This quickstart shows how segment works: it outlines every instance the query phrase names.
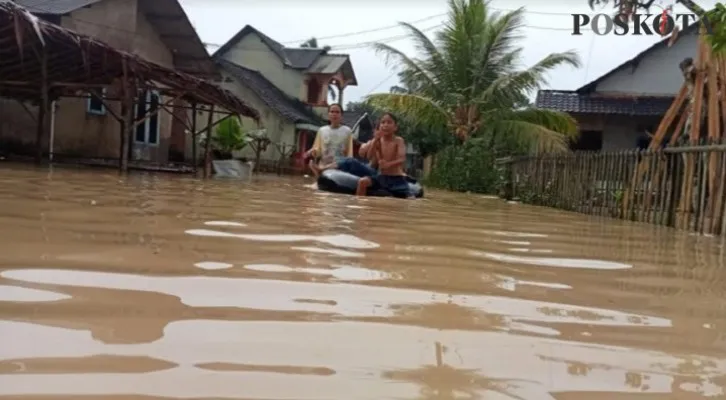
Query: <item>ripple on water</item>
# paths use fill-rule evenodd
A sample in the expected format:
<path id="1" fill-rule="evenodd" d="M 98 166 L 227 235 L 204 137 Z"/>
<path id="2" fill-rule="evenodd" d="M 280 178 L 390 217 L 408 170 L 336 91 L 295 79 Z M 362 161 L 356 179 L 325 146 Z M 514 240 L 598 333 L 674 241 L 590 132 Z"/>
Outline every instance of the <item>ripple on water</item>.
<path id="1" fill-rule="evenodd" d="M 0 331 L 6 341 L 18 345 L 0 347 L 0 360 L 24 360 L 48 357 L 80 358 L 98 355 L 154 358 L 179 367 L 141 374 L 120 373 L 0 374 L 0 394 L 7 396 L 36 395 L 86 395 L 98 397 L 126 393 L 131 386 L 136 395 L 182 398 L 238 398 L 241 389 L 247 398 L 295 398 L 299 399 L 346 398 L 345 393 L 360 393 L 359 399 L 414 398 L 423 389 L 412 382 L 422 382 L 427 390 L 454 387 L 472 395 L 465 398 L 552 399 L 551 393 L 570 392 L 608 392 L 596 398 L 617 398 L 628 393 L 633 397 L 671 398 L 675 385 L 693 394 L 704 396 L 723 396 L 723 389 L 714 384 L 726 368 L 725 360 L 704 356 L 682 356 L 646 350 L 492 332 L 452 331 L 445 335 L 439 329 L 343 321 L 332 323 L 319 322 L 299 323 L 271 321 L 229 321 L 187 320 L 170 322 L 164 329 L 164 335 L 157 341 L 136 345 L 106 344 L 97 340 L 87 331 L 58 328 L 23 322 L 0 321 Z M 294 367 L 328 372 L 318 376 L 292 371 Z M 371 373 L 383 375 L 386 385 L 372 384 Z M 508 395 L 496 397 L 485 389 L 498 388 Z M 587 373 L 573 373 L 573 367 L 582 365 Z M 241 370 L 256 369 L 255 373 L 237 373 Z M 628 377 L 643 381 L 635 386 Z M 287 366 L 284 370 L 271 371 L 278 366 Z M 517 360 L 510 362 L 495 362 L 491 360 Z"/>
<path id="2" fill-rule="evenodd" d="M 510 277 L 502 276 L 498 277 L 502 280 L 496 283 L 499 288 L 510 291 L 516 291 L 517 286 L 531 286 L 562 290 L 572 289 L 572 286 L 564 284 L 556 283 L 540 282 L 520 280 Z"/>
<path id="3" fill-rule="evenodd" d="M 521 248 L 510 248 L 509 251 L 513 252 L 534 253 L 552 253 L 553 251 L 554 250 L 548 249 L 541 249 Z"/>
<path id="4" fill-rule="evenodd" d="M 294 246 L 290 249 L 301 251 L 308 253 L 321 254 L 326 254 L 340 257 L 351 258 L 363 258 L 365 255 L 362 253 L 343 250 L 337 249 L 331 249 L 315 247 L 298 246 Z"/>
<path id="5" fill-rule="evenodd" d="M 228 269 L 233 267 L 233 264 L 225 263 L 221 262 L 206 261 L 202 262 L 199 262 L 194 264 L 194 266 L 201 269 L 210 270 L 219 270 Z"/>
<path id="6" fill-rule="evenodd" d="M 488 234 L 498 236 L 502 236 L 520 238 L 545 238 L 549 235 L 536 233 L 520 232 L 505 231 L 491 230 L 485 230 L 481 233 Z"/>
<path id="7" fill-rule="evenodd" d="M 238 307 L 265 310 L 322 312 L 351 317 L 391 317 L 397 315 L 393 304 L 428 305 L 440 303 L 431 299 L 439 293 L 412 289 L 399 289 L 344 283 L 320 283 L 256 279 L 191 276 L 183 277 L 152 277 L 128 274 L 54 269 L 30 269 L 26 270 L 7 270 L 0 273 L 5 278 L 36 283 L 155 292 L 176 296 L 185 304 L 191 307 Z M 446 302 L 479 310 L 486 313 L 501 315 L 510 321 L 529 322 L 574 323 L 604 326 L 643 326 L 672 327 L 671 321 L 664 318 L 633 314 L 607 309 L 495 296 L 475 295 L 448 295 Z M 336 306 L 296 302 L 301 298 L 315 300 L 336 300 Z"/>
<path id="8" fill-rule="evenodd" d="M 327 244 L 338 247 L 357 249 L 373 249 L 381 246 L 377 243 L 365 240 L 352 235 L 343 234 L 333 235 L 322 235 L 318 236 L 312 235 L 269 234 L 245 234 L 233 233 L 202 229 L 193 229 L 185 231 L 186 234 L 195 236 L 229 238 L 236 238 L 246 240 L 270 242 L 293 242 L 314 241 Z"/>
<path id="9" fill-rule="evenodd" d="M 270 264 L 251 264 L 244 267 L 246 269 L 265 272 L 301 273 L 316 275 L 330 276 L 339 280 L 361 281 L 374 280 L 382 280 L 386 279 L 390 276 L 383 272 L 360 267 L 350 266 L 335 266 L 331 269 L 302 267 L 291 267 L 282 265 Z"/>
<path id="10" fill-rule="evenodd" d="M 231 221 L 207 221 L 203 224 L 209 226 L 215 226 L 240 227 L 245 227 L 248 225 L 243 223 Z"/>
<path id="11" fill-rule="evenodd" d="M 476 251 L 470 251 L 469 254 L 475 256 L 487 258 L 501 262 L 523 264 L 551 267 L 568 268 L 596 269 L 603 270 L 616 270 L 632 268 L 633 265 L 615 262 L 598 260 L 542 257 L 528 257 L 502 254 Z"/>
<path id="12" fill-rule="evenodd" d="M 51 302 L 69 299 L 72 297 L 65 294 L 50 291 L 26 288 L 7 285 L 0 285 L 0 301 L 17 302 Z"/>

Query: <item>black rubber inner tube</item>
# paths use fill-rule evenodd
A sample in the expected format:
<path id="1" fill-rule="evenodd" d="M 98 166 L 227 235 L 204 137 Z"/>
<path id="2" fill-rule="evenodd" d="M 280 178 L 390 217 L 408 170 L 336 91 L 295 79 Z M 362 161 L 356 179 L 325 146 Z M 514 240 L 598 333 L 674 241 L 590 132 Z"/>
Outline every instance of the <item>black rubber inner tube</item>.
<path id="1" fill-rule="evenodd" d="M 330 169 L 322 172 L 317 181 L 318 189 L 324 191 L 335 193 L 355 195 L 358 182 L 360 178 L 347 172 Z M 413 197 L 419 198 L 423 197 L 424 193 L 423 187 L 414 179 L 407 176 L 406 179 L 408 182 L 409 190 L 407 195 L 398 194 L 379 189 L 377 190 L 370 190 L 366 195 L 380 197 L 398 197 L 402 198 Z"/>

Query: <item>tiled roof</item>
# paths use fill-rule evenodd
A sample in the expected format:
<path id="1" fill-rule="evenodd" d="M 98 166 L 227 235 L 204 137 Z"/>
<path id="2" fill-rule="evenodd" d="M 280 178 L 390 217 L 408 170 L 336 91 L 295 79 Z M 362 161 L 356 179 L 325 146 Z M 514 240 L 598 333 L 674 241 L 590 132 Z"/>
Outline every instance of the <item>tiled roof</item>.
<path id="1" fill-rule="evenodd" d="M 284 118 L 295 123 L 304 123 L 316 125 L 320 125 L 322 121 L 308 106 L 298 99 L 293 98 L 282 91 L 263 76 L 260 72 L 240 66 L 225 60 L 216 60 L 221 68 L 229 73 L 236 78 L 246 87 L 252 91 L 271 109 L 276 112 Z"/>
<path id="2" fill-rule="evenodd" d="M 323 49 L 309 48 L 284 48 L 284 52 L 288 59 L 291 66 L 297 69 L 307 69 L 311 67 L 324 51 Z"/>
<path id="3" fill-rule="evenodd" d="M 216 59 L 222 58 L 224 54 L 247 35 L 254 32 L 280 59 L 286 66 L 311 73 L 329 74 L 333 74 L 342 69 L 348 85 L 357 85 L 357 79 L 348 55 L 340 54 L 329 54 L 324 48 L 288 48 L 263 33 L 250 25 L 246 25 L 229 40 L 214 52 L 212 57 Z"/>
<path id="4" fill-rule="evenodd" d="M 665 114 L 673 101 L 674 97 L 630 96 L 617 97 L 609 96 L 597 96 L 582 94 L 572 91 L 539 90 L 535 104 L 537 108 L 549 109 L 571 113 L 583 113 L 640 116 L 659 116 Z"/>
<path id="5" fill-rule="evenodd" d="M 93 4 L 102 0 L 19 0 L 15 0 L 15 3 L 25 8 L 32 13 L 62 15 Z"/>
<path id="6" fill-rule="evenodd" d="M 310 66 L 308 68 L 307 72 L 325 74 L 333 74 L 342 68 L 345 63 L 349 59 L 347 55 L 326 54 L 321 56 Z"/>

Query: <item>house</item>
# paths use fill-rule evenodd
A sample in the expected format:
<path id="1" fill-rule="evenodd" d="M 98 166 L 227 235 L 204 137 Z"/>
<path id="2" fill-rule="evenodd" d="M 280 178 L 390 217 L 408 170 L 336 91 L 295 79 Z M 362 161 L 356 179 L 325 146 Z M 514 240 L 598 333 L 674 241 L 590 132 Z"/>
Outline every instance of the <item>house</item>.
<path id="1" fill-rule="evenodd" d="M 683 78 L 678 64 L 687 57 L 696 58 L 698 36 L 692 30 L 682 32 L 671 48 L 667 45 L 669 38 L 662 40 L 600 77 L 574 91 L 542 90 L 537 93 L 536 107 L 561 111 L 571 114 L 578 122 L 581 135 L 578 142 L 572 144 L 573 150 L 612 150 L 647 147 L 649 140 L 648 133 L 653 133 L 683 84 Z"/>
<path id="2" fill-rule="evenodd" d="M 17 4 L 24 7 L 40 18 L 79 33 L 94 37 L 120 50 L 130 52 L 162 66 L 204 78 L 219 77 L 217 69 L 178 1 L 174 0 L 143 1 L 139 0 L 16 0 Z M 120 115 L 120 105 L 114 101 L 104 103 L 87 94 L 76 98 L 61 98 L 56 103 L 53 127 L 54 153 L 97 158 L 117 158 L 119 153 L 119 123 L 112 115 Z M 165 162 L 174 151 L 185 153 L 185 130 L 166 108 L 137 125 L 131 148 L 132 159 Z M 0 141 L 29 140 L 27 133 L 36 124 L 31 113 L 24 112 L 19 104 L 4 100 L 0 112 Z M 142 95 L 136 109 L 136 115 L 154 114 L 153 110 L 170 100 L 154 92 L 147 92 Z M 113 97 L 103 89 L 99 95 Z M 182 109 L 181 116 L 186 117 L 187 111 Z M 172 132 L 176 132 L 176 142 Z M 106 105 L 113 108 L 107 111 Z"/>
<path id="3" fill-rule="evenodd" d="M 309 48 L 288 48 L 251 26 L 246 25 L 212 55 L 220 67 L 225 88 L 246 99 L 262 113 L 264 126 L 271 141 L 280 145 L 290 146 L 292 155 L 298 165 L 302 166 L 301 154 L 311 146 L 317 129 L 326 123 L 329 87 L 334 87 L 337 94 L 336 101 L 342 104 L 345 87 L 358 85 L 349 55 L 328 53 L 325 49 Z M 268 159 L 279 159 L 280 150 L 271 147 L 262 156 Z"/>

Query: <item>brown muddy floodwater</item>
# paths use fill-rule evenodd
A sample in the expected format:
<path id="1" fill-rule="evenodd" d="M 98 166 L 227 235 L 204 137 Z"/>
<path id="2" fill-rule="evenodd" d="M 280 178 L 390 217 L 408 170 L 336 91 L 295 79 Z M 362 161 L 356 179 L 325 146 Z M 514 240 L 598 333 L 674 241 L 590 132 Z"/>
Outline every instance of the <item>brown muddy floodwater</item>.
<path id="1" fill-rule="evenodd" d="M 426 200 L 362 199 L 316 192 L 301 179 L 263 177 L 250 184 L 137 174 L 123 179 L 113 172 L 68 170 L 43 171 L 2 164 L 0 182 L 0 399 L 166 399 L 170 398 L 281 399 L 536 399 L 693 399 L 726 397 L 726 275 L 722 239 L 692 236 L 664 228 L 600 219 L 469 195 L 431 192 Z"/>

